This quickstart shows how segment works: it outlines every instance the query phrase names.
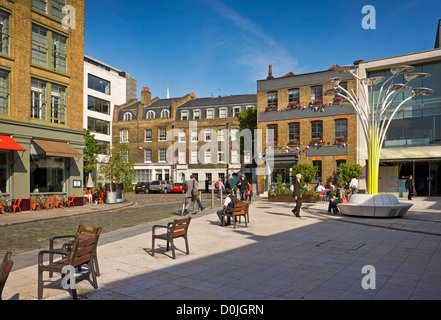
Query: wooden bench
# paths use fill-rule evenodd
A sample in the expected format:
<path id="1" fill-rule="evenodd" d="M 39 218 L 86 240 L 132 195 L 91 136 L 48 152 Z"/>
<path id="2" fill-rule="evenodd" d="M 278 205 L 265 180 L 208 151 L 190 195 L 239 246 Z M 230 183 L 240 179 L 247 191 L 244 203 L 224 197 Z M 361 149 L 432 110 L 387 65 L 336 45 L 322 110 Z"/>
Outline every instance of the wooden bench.
<path id="1" fill-rule="evenodd" d="M 12 252 L 8 251 L 5 255 L 2 263 L 0 266 L 0 300 L 2 300 L 2 293 L 7 280 L 13 265 L 13 262 L 11 258 L 12 256 Z"/>
<path id="2" fill-rule="evenodd" d="M 59 251 L 60 249 L 55 249 L 55 242 L 60 240 L 71 239 L 70 241 L 63 243 L 61 247 L 61 251 L 67 252 L 71 252 L 75 240 L 80 240 L 88 238 L 92 236 L 98 236 L 97 242 L 98 241 L 102 229 L 99 227 L 95 228 L 82 225 L 79 225 L 78 229 L 76 233 L 72 235 L 63 235 L 52 237 L 49 242 L 49 250 L 53 251 L 55 250 Z M 95 267 L 96 275 L 100 277 L 100 273 L 97 256 L 97 245 L 96 247 L 93 256 Z M 53 253 L 49 257 L 51 263 L 53 263 Z M 52 277 L 52 273 L 50 273 L 50 277 Z"/>
<path id="3" fill-rule="evenodd" d="M 178 238 L 183 237 L 185 240 L 187 254 L 189 254 L 189 249 L 187 233 L 188 235 L 188 228 L 192 217 L 182 219 L 176 219 L 172 222 L 168 223 L 167 226 L 157 225 L 153 226 L 152 233 L 152 256 L 154 256 L 155 248 L 155 239 L 159 239 L 167 241 L 167 251 L 168 251 L 171 243 L 173 259 L 176 259 L 174 240 Z M 166 228 L 168 232 L 160 234 L 156 234 L 156 228 Z"/>
<path id="4" fill-rule="evenodd" d="M 96 250 L 98 239 L 98 235 L 80 240 L 80 239 L 75 240 L 72 247 L 72 251 L 68 252 L 65 252 L 57 250 L 43 250 L 39 252 L 38 257 L 38 300 L 42 299 L 43 295 L 43 272 L 52 272 L 63 273 L 63 268 L 67 266 L 71 266 L 75 268 L 79 267 L 85 264 L 88 264 L 90 268 L 92 276 L 92 283 L 94 288 L 97 289 L 98 287 L 96 276 L 94 258 L 94 253 Z M 44 265 L 44 254 L 55 255 L 60 255 L 64 257 L 57 261 Z M 76 289 L 72 289 L 73 299 L 77 300 L 77 294 Z"/>
<path id="5" fill-rule="evenodd" d="M 247 222 L 249 222 L 249 202 L 247 201 L 240 201 L 234 205 L 233 210 L 231 213 L 227 213 L 225 207 L 223 210 L 222 221 L 222 225 L 225 226 L 225 217 L 229 217 L 234 220 L 234 228 L 236 228 L 237 218 L 238 216 L 239 218 L 239 223 L 242 216 L 244 216 L 245 223 L 245 227 L 247 227 Z"/>

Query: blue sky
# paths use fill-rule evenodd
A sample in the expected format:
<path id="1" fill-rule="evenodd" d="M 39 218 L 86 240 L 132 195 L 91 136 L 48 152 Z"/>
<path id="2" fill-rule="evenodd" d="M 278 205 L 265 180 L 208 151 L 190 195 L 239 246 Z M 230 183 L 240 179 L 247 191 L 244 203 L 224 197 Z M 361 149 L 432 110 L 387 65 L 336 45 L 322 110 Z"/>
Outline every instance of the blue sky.
<path id="1" fill-rule="evenodd" d="M 160 0 L 156 1 L 88 0 L 86 4 L 85 53 L 106 63 L 130 73 L 138 82 L 138 97 L 142 87 L 149 87 L 154 97 L 165 98 L 168 83 L 171 97 L 178 97 L 194 92 L 197 97 L 256 93 L 256 81 L 267 77 L 269 63 L 273 65 L 273 75 L 277 78 L 291 71 L 297 74 L 326 70 L 334 64 L 347 65 L 358 59 L 369 60 L 433 49 L 437 23 L 441 16 L 441 0 L 384 0 L 380 1 L 294 0 Z M 366 15 L 361 12 L 364 5 L 373 5 L 376 11 L 376 30 L 366 30 L 362 28 L 362 20 Z"/>

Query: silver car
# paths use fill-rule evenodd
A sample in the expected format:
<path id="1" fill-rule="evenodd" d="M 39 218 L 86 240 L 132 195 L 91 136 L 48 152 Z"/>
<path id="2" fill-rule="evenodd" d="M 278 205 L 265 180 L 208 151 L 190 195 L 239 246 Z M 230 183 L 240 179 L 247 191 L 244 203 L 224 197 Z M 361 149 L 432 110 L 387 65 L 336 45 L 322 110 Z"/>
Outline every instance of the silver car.
<path id="1" fill-rule="evenodd" d="M 158 181 L 154 181 L 150 183 L 149 190 L 150 192 L 154 192 L 167 193 L 168 191 L 169 186 L 167 182 L 162 180 Z"/>

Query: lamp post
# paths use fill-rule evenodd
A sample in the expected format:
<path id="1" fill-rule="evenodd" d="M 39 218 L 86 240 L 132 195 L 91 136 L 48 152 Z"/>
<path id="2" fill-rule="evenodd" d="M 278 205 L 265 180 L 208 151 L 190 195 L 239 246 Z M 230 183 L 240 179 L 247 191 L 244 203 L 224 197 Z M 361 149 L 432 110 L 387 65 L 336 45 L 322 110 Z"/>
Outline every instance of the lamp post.
<path id="1" fill-rule="evenodd" d="M 421 79 L 431 76 L 427 73 L 410 73 L 416 68 L 406 65 L 394 67 L 390 69 L 392 76 L 386 80 L 386 77 L 379 77 L 361 78 L 356 74 L 357 66 L 349 65 L 338 69 L 337 72 L 342 73 L 350 73 L 357 81 L 359 94 L 358 98 L 354 91 L 350 92 L 340 85 L 341 78 L 332 78 L 324 82 L 333 84 L 334 88 L 325 91 L 324 95 L 337 95 L 351 103 L 359 117 L 366 142 L 368 150 L 368 193 L 372 195 L 378 194 L 379 163 L 382 147 L 389 127 L 395 115 L 400 109 L 405 104 L 416 96 L 432 95 L 434 91 L 428 88 L 414 88 L 410 90 L 411 95 L 405 99 L 396 106 L 392 107 L 392 105 L 399 94 L 409 91 L 409 84 L 417 79 Z M 403 74 L 407 83 L 394 84 L 393 81 L 397 76 Z M 382 83 L 377 99 L 374 95 L 374 87 Z"/>
<path id="2" fill-rule="evenodd" d="M 226 164 L 226 180 L 224 181 L 228 182 L 229 168 L 229 126 L 230 122 L 228 120 L 226 123 L 226 136 L 225 134 L 226 144 L 225 156 Z"/>

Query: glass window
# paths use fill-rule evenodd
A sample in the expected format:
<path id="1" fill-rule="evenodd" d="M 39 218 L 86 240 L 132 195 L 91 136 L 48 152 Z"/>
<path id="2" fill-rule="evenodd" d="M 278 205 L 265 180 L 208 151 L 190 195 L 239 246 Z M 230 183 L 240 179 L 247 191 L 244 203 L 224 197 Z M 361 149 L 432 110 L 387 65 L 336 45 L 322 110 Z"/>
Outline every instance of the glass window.
<path id="1" fill-rule="evenodd" d="M 166 162 L 166 149 L 159 149 L 159 162 Z"/>
<path id="2" fill-rule="evenodd" d="M 322 90 L 322 86 L 320 85 L 318 86 L 312 86 L 311 89 L 311 101 L 322 100 L 323 98 Z"/>
<path id="3" fill-rule="evenodd" d="M 168 118 L 170 117 L 170 113 L 169 110 L 162 110 L 161 113 L 161 118 Z"/>
<path id="4" fill-rule="evenodd" d="M 210 164 L 211 162 L 211 150 L 205 150 L 204 164 Z"/>
<path id="5" fill-rule="evenodd" d="M 131 121 L 132 119 L 132 113 L 128 112 L 126 112 L 123 117 L 123 121 Z"/>
<path id="6" fill-rule="evenodd" d="M 95 144 L 97 148 L 98 146 L 98 153 L 101 154 L 108 155 L 110 150 L 110 142 L 106 141 L 95 140 Z"/>
<path id="7" fill-rule="evenodd" d="M 110 135 L 110 122 L 98 119 L 88 117 L 88 128 L 91 132 L 96 133 L 107 135 Z"/>
<path id="8" fill-rule="evenodd" d="M 219 118 L 226 118 L 227 116 L 227 108 L 221 108 L 219 111 Z"/>
<path id="9" fill-rule="evenodd" d="M 188 111 L 182 111 L 181 114 L 181 120 L 188 120 Z"/>
<path id="10" fill-rule="evenodd" d="M 192 164 L 196 164 L 198 161 L 198 151 L 196 150 L 191 150 L 190 153 L 191 159 L 190 159 Z"/>
<path id="11" fill-rule="evenodd" d="M 300 123 L 290 123 L 289 126 L 289 134 L 288 138 L 289 144 L 291 144 L 298 145 L 300 142 Z"/>
<path id="12" fill-rule="evenodd" d="M 1 70 L 0 71 L 0 113 L 7 114 L 8 114 L 9 110 L 9 72 Z"/>
<path id="13" fill-rule="evenodd" d="M 205 132 L 205 141 L 212 141 L 212 130 L 210 129 L 206 129 Z"/>
<path id="14" fill-rule="evenodd" d="M 166 141 L 167 135 L 166 128 L 160 128 L 158 129 L 159 139 L 157 140 L 162 141 Z"/>
<path id="15" fill-rule="evenodd" d="M 52 68 L 53 68 L 60 71 L 66 72 L 67 43 L 67 38 L 63 36 L 56 33 L 52 32 L 52 60 L 51 64 Z"/>
<path id="16" fill-rule="evenodd" d="M 319 120 L 320 121 L 312 121 L 311 124 L 311 139 L 323 139 L 323 121 Z"/>
<path id="17" fill-rule="evenodd" d="M 37 154 L 31 152 L 30 159 L 30 193 L 41 192 L 64 192 L 65 173 L 66 169 L 65 158 L 45 156 L 44 151 L 34 144 L 33 150 L 35 150 Z"/>
<path id="18" fill-rule="evenodd" d="M 214 117 L 214 111 L 213 109 L 209 109 L 205 112 L 207 112 L 207 119 L 213 119 Z"/>
<path id="19" fill-rule="evenodd" d="M 312 165 L 317 168 L 316 176 L 315 179 L 319 181 L 322 181 L 322 161 L 318 160 L 319 161 L 312 161 Z"/>
<path id="20" fill-rule="evenodd" d="M 199 120 L 200 118 L 200 112 L 201 114 L 200 110 L 194 110 L 193 113 L 193 119 L 195 120 Z"/>
<path id="21" fill-rule="evenodd" d="M 152 142 L 152 129 L 145 129 L 145 142 Z"/>
<path id="22" fill-rule="evenodd" d="M 0 193 L 7 193 L 8 191 L 8 186 L 7 186 L 9 174 L 8 173 L 8 154 L 6 153 L 0 153 Z"/>
<path id="23" fill-rule="evenodd" d="M 268 140 L 269 136 L 269 134 L 271 131 L 271 130 L 273 131 L 274 143 L 277 147 L 278 143 L 278 126 L 277 124 L 267 125 L 267 142 L 272 143 L 270 142 L 273 142 Z"/>
<path id="24" fill-rule="evenodd" d="M 288 102 L 291 103 L 299 103 L 300 101 L 299 93 L 299 89 L 297 88 L 293 88 L 295 89 L 289 89 L 288 92 Z"/>
<path id="25" fill-rule="evenodd" d="M 0 53 L 2 53 L 6 55 L 9 55 L 9 47 L 10 43 L 9 38 L 10 40 L 9 19 L 9 14 L 5 12 L 1 11 L 0 12 Z"/>
<path id="26" fill-rule="evenodd" d="M 32 8 L 36 10 L 40 11 L 44 13 L 46 13 L 48 12 L 48 8 L 47 4 L 48 0 L 32 0 Z"/>
<path id="27" fill-rule="evenodd" d="M 198 131 L 196 130 L 192 130 L 191 133 L 191 141 L 193 142 L 197 142 L 198 140 Z"/>
<path id="28" fill-rule="evenodd" d="M 67 0 L 32 0 L 32 8 L 43 13 L 51 16 L 54 18 L 61 20 L 63 19 L 64 15 L 62 12 L 62 8 L 67 4 Z"/>
<path id="29" fill-rule="evenodd" d="M 47 102 L 46 98 L 47 90 L 47 83 L 40 80 L 32 79 L 31 82 L 31 118 L 38 119 L 45 119 L 46 117 L 45 112 L 46 114 L 46 108 Z"/>
<path id="30" fill-rule="evenodd" d="M 88 96 L 88 110 L 102 113 L 108 115 L 110 115 L 110 102 L 105 100 L 100 99 L 92 96 Z"/>
<path id="31" fill-rule="evenodd" d="M 338 119 L 336 120 L 335 121 L 335 138 L 347 137 L 348 135 L 348 120 L 346 119 Z"/>
<path id="32" fill-rule="evenodd" d="M 233 110 L 233 117 L 237 117 L 238 115 L 241 111 L 241 107 L 234 107 Z"/>
<path id="33" fill-rule="evenodd" d="M 52 15 L 53 17 L 61 20 L 64 18 L 64 14 L 62 12 L 62 8 L 67 4 L 67 0 L 52 0 Z"/>
<path id="34" fill-rule="evenodd" d="M 149 163 L 152 162 L 152 150 L 150 149 L 145 149 L 145 162 Z"/>
<path id="35" fill-rule="evenodd" d="M 218 141 L 221 142 L 225 141 L 226 131 L 226 129 L 219 129 L 218 132 Z"/>
<path id="36" fill-rule="evenodd" d="M 277 106 L 278 104 L 278 92 L 276 91 L 272 91 L 274 92 L 268 92 L 267 95 L 267 106 Z"/>
<path id="37" fill-rule="evenodd" d="M 129 131 L 127 130 L 120 130 L 120 142 L 123 143 L 128 143 L 129 141 Z"/>
<path id="38" fill-rule="evenodd" d="M 186 164 L 186 152 L 185 150 L 181 150 L 179 151 L 178 160 L 179 164 Z"/>
<path id="39" fill-rule="evenodd" d="M 225 163 L 225 151 L 223 150 L 219 150 L 218 153 L 218 162 L 221 163 Z"/>
<path id="40" fill-rule="evenodd" d="M 151 110 L 147 112 L 146 117 L 147 120 L 151 119 L 155 119 L 156 115 L 154 111 Z"/>
<path id="41" fill-rule="evenodd" d="M 66 116 L 66 88 L 62 86 L 51 84 L 51 122 L 59 124 L 65 124 Z"/>
<path id="42" fill-rule="evenodd" d="M 179 142 L 181 142 L 181 143 L 186 141 L 186 136 L 185 131 L 181 131 L 180 129 L 178 136 L 179 134 Z"/>
<path id="43" fill-rule="evenodd" d="M 234 128 L 229 132 L 231 132 L 230 137 L 231 135 L 231 141 L 237 141 L 239 138 L 239 129 L 235 128 Z"/>
<path id="44" fill-rule="evenodd" d="M 97 77 L 93 75 L 89 74 L 88 77 L 88 88 L 110 95 L 111 93 L 110 94 L 111 88 L 110 90 L 111 85 L 112 84 L 108 81 Z"/>
<path id="45" fill-rule="evenodd" d="M 31 51 L 32 49 L 31 62 L 43 66 L 48 66 L 48 58 L 47 54 L 48 50 L 48 31 L 41 27 L 36 25 L 32 25 L 32 40 Z"/>

